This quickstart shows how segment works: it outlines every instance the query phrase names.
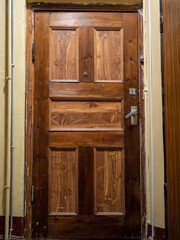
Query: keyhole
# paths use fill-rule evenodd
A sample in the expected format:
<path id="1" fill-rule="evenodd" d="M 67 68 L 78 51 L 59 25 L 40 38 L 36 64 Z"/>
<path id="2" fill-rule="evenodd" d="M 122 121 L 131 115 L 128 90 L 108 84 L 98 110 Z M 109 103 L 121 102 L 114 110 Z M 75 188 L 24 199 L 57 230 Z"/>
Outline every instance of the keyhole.
<path id="1" fill-rule="evenodd" d="M 87 71 L 86 73 L 85 71 L 83 75 L 85 76 L 83 77 L 85 77 L 89 76 L 88 75 Z"/>

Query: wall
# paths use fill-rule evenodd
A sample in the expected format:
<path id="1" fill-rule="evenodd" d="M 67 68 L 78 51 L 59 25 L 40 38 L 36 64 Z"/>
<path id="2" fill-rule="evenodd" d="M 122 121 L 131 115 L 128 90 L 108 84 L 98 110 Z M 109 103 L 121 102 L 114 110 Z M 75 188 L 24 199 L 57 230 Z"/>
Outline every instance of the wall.
<path id="1" fill-rule="evenodd" d="M 51 3 L 65 3 L 82 4 L 95 4 L 99 3 L 112 4 L 123 4 L 127 5 L 136 4 L 141 4 L 142 2 L 142 0 L 105 0 L 101 1 L 95 0 L 68 0 L 70 1 L 64 0 L 27 0 L 27 2 L 32 3 L 36 2 Z"/>
<path id="2" fill-rule="evenodd" d="M 14 190 L 13 203 L 13 215 L 19 217 L 23 216 L 24 212 L 24 156 L 25 150 L 24 146 L 25 116 L 25 0 L 14 1 L 14 65 L 15 63 L 14 72 L 14 180 L 14 185 L 13 192 Z M 1 18 L 0 25 L 0 33 L 1 31 L 0 40 L 0 113 L 0 157 L 0 216 L 4 215 L 5 204 L 4 189 L 5 182 L 6 152 L 6 142 L 7 138 L 6 134 L 7 120 L 7 89 L 6 72 L 5 61 L 6 63 L 7 44 L 6 33 L 7 29 L 5 24 L 6 20 L 6 13 L 8 12 L 6 6 L 6 0 L 0 0 L 0 14 Z"/>
<path id="3" fill-rule="evenodd" d="M 1 34 L 0 39 L 0 127 L 1 125 L 0 130 L 0 216 L 4 214 L 3 208 L 4 210 L 4 196 L 3 198 L 4 190 L 4 178 L 5 176 L 4 171 L 5 151 L 5 104 L 5 84 L 6 86 L 5 77 L 5 11 L 5 0 L 4 1 L 0 1 L 0 14 L 1 18 L 0 25 L 0 30 Z"/>
<path id="4" fill-rule="evenodd" d="M 162 111 L 161 88 L 160 54 L 159 14 L 159 1 L 155 0 L 151 0 L 151 21 L 150 19 L 151 27 L 149 30 L 148 5 L 148 0 L 144 0 L 144 47 L 145 61 L 144 66 L 145 72 L 145 91 L 146 119 L 146 172 L 147 208 L 147 220 L 148 224 L 152 224 L 152 220 L 157 227 L 164 228 L 164 195 L 163 190 L 164 174 L 162 124 Z M 16 216 L 24 216 L 24 154 L 25 150 L 24 139 L 25 113 L 25 23 L 26 25 L 25 17 L 26 13 L 25 8 L 25 0 L 19 0 L 14 2 L 14 30 L 15 28 L 14 43 L 15 52 L 14 61 L 15 65 L 14 74 L 14 164 L 14 209 L 13 214 Z M 1 18 L 0 25 L 0 30 L 1 34 L 0 39 L 0 112 L 1 110 L 0 119 L 0 196 L 0 216 L 4 215 L 4 187 L 5 153 L 5 116 L 6 105 L 4 88 L 6 84 L 5 79 L 5 56 L 6 50 L 5 41 L 5 13 L 7 12 L 5 8 L 5 0 L 0 0 L 0 14 Z M 127 1 L 123 0 L 115 0 L 114 3 L 140 2 L 140 0 L 131 0 Z M 149 57 L 151 54 L 152 59 L 151 64 L 152 76 L 152 85 L 150 85 L 150 64 Z M 151 192 L 152 180 L 151 171 L 153 167 L 153 201 Z M 80 2 L 87 2 L 89 1 L 70 1 L 75 3 Z M 152 37 L 151 42 L 149 42 L 149 32 Z M 153 211 L 154 218 L 152 219 L 152 206 L 154 206 Z M 149 56 L 149 48 L 151 45 L 150 54 Z M 110 0 L 105 2 L 113 3 Z"/>
<path id="5" fill-rule="evenodd" d="M 17 0 L 19 1 L 14 1 L 14 5 L 15 9 L 14 14 L 14 29 L 17 29 L 14 33 L 14 44 L 15 48 L 14 55 L 14 62 L 15 66 L 14 71 L 14 126 L 14 156 L 15 160 L 14 173 L 14 212 L 15 216 L 23 215 L 23 207 L 22 203 L 24 200 L 24 157 L 25 151 L 24 144 L 25 122 L 25 66 L 26 68 L 25 61 L 25 25 L 26 21 L 25 16 L 25 0 Z"/>
<path id="6" fill-rule="evenodd" d="M 146 123 L 145 127 L 146 131 L 146 185 L 147 207 L 147 223 L 155 226 L 159 228 L 165 228 L 164 199 L 164 164 L 163 141 L 162 108 L 161 71 L 160 31 L 160 10 L 159 1 L 155 0 L 147 1 L 149 0 L 144 0 L 143 4 L 144 8 L 144 49 L 145 63 L 144 68 L 145 90 L 145 113 Z"/>

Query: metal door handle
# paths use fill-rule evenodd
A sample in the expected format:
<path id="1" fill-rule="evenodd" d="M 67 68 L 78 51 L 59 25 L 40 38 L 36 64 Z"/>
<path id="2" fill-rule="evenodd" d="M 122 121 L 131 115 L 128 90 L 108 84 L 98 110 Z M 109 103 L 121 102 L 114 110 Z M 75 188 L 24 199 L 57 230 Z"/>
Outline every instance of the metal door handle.
<path id="1" fill-rule="evenodd" d="M 133 115 L 133 116 L 136 115 L 137 115 L 137 109 L 132 109 L 131 112 L 128 113 L 125 117 L 125 119 L 127 119 Z"/>

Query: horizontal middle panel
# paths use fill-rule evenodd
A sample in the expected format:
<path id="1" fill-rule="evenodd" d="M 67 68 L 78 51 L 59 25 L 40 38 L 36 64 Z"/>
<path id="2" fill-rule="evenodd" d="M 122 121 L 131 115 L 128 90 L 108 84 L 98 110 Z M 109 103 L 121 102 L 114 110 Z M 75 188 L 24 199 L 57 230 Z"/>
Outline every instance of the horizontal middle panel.
<path id="1" fill-rule="evenodd" d="M 89 129 L 95 131 L 99 129 L 103 130 L 107 130 L 111 131 L 113 129 L 119 130 L 123 129 L 123 101 L 119 102 L 108 102 L 86 101 L 51 101 L 50 99 L 49 106 L 49 131 L 62 131 L 71 130 L 78 131 L 85 130 Z"/>

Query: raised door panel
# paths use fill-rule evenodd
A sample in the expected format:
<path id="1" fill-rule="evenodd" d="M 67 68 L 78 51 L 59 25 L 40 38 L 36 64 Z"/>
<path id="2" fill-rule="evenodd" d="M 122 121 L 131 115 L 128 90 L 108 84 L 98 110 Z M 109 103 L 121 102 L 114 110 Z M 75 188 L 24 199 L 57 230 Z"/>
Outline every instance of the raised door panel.
<path id="1" fill-rule="evenodd" d="M 96 131 L 97 130 L 111 131 L 112 130 L 121 131 L 123 128 L 123 102 L 107 102 L 85 101 L 51 101 L 50 105 L 49 114 L 49 118 L 50 130 L 61 131 L 71 130 L 73 131 L 92 130 Z"/>
<path id="2" fill-rule="evenodd" d="M 103 29 L 105 30 L 96 30 L 95 35 L 95 81 L 102 81 L 106 82 L 109 81 L 113 82 L 114 81 L 123 82 L 123 29 L 117 30 L 109 30 Z"/>
<path id="3" fill-rule="evenodd" d="M 49 215 L 75 215 L 78 213 L 78 209 L 77 205 L 78 201 L 78 170 L 77 166 L 78 162 L 78 153 L 77 148 L 49 148 L 49 182 L 48 186 L 49 190 L 48 198 L 48 203 Z"/>
<path id="4" fill-rule="evenodd" d="M 78 40 L 76 32 L 76 30 L 65 30 L 61 29 L 59 30 L 55 29 L 51 29 L 50 33 L 51 39 L 50 43 L 51 45 L 50 51 L 49 72 L 49 79 L 70 80 L 78 80 L 78 52 L 77 48 Z"/>
<path id="5" fill-rule="evenodd" d="M 95 148 L 94 155 L 95 162 L 94 173 L 95 182 L 94 201 L 94 210 L 95 214 L 100 215 L 123 215 L 125 212 L 125 182 L 124 175 L 125 177 L 124 154 L 123 148 Z"/>

